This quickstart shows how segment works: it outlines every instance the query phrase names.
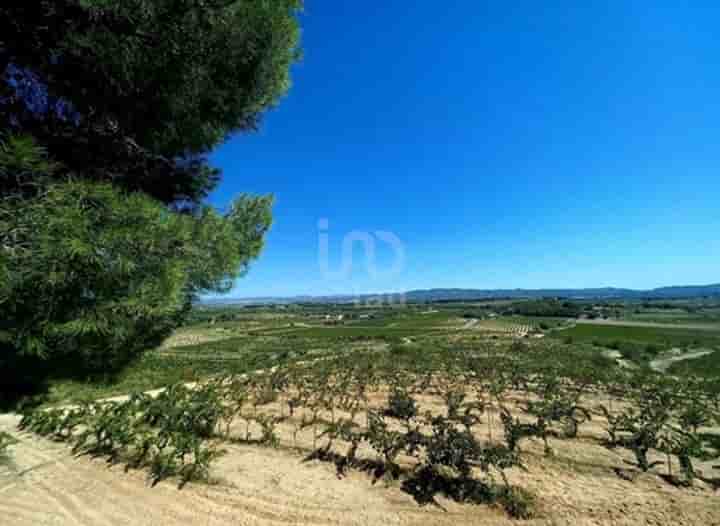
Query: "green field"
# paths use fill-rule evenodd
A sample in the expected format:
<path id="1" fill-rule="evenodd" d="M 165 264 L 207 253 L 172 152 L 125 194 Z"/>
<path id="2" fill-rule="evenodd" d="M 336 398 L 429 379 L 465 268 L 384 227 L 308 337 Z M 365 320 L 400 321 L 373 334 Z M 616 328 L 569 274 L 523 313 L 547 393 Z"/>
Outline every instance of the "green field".
<path id="1" fill-rule="evenodd" d="M 720 351 L 716 350 L 714 353 L 701 357 L 676 363 L 669 368 L 667 373 L 678 376 L 685 376 L 694 375 L 715 378 L 720 378 Z"/>
<path id="2" fill-rule="evenodd" d="M 691 303 L 686 305 L 681 304 L 674 308 L 655 308 L 651 307 L 626 309 L 624 319 L 635 321 L 654 322 L 673 324 L 693 323 L 704 324 L 720 324 L 720 309 L 713 304 L 707 305 L 695 305 Z"/>
<path id="3" fill-rule="evenodd" d="M 463 316 L 464 308 L 440 305 L 365 309 L 319 307 L 276 310 L 271 308 L 203 310 L 195 314 L 195 322 L 179 329 L 168 344 L 146 353 L 141 359 L 113 378 L 52 380 L 42 403 L 53 404 L 118 395 L 138 390 L 147 390 L 179 382 L 190 382 L 222 373 L 241 373 L 319 357 L 372 349 L 392 349 L 410 345 L 416 351 L 483 351 L 492 348 L 500 352 L 512 351 L 512 338 L 544 327 L 549 338 L 521 340 L 539 348 L 560 346 L 568 357 L 576 351 L 584 355 L 596 353 L 600 358 L 603 347 L 619 350 L 625 358 L 643 366 L 667 348 L 720 348 L 720 332 L 684 329 L 581 324 L 562 330 L 555 329 L 568 321 L 557 318 L 507 316 L 478 320 Z M 720 353 L 673 365 L 670 370 L 673 374 L 720 375 Z M 326 325 L 325 315 L 345 314 L 341 325 Z"/>
<path id="4" fill-rule="evenodd" d="M 364 327 L 342 326 L 340 327 L 315 327 L 295 330 L 288 334 L 289 337 L 321 338 L 324 339 L 338 339 L 342 338 L 353 339 L 394 339 L 417 336 L 433 332 L 442 331 L 442 327 L 428 327 L 424 328 L 420 327 L 415 328 L 407 327 Z"/>
<path id="5" fill-rule="evenodd" d="M 218 374 L 239 374 L 289 363 L 318 354 L 318 342 L 310 339 L 296 338 L 292 340 L 278 337 L 237 338 L 232 337 L 222 340 L 173 348 L 148 351 L 144 356 L 116 376 L 107 378 L 65 379 L 50 382 L 48 393 L 38 401 L 48 405 L 126 394 L 135 391 L 144 391 L 179 382 L 192 382 Z M 346 346 L 324 342 L 321 348 L 323 354 L 330 355 L 344 350 Z"/>
<path id="6" fill-rule="evenodd" d="M 551 333 L 555 337 L 580 342 L 598 343 L 602 345 L 615 342 L 630 342 L 638 344 L 653 344 L 662 348 L 679 347 L 699 347 L 708 346 L 712 347 L 720 345 L 720 332 L 701 330 L 665 328 L 655 327 L 643 327 L 608 325 L 579 324 L 571 328 Z"/>

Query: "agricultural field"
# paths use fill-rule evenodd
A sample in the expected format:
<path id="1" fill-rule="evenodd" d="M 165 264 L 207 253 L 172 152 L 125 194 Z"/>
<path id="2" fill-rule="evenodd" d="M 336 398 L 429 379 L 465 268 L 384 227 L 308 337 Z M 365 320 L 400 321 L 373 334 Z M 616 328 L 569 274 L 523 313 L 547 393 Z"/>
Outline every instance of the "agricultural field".
<path id="1" fill-rule="evenodd" d="M 654 323 L 665 325 L 672 325 L 694 327 L 720 327 L 720 304 L 717 299 L 702 299 L 635 301 L 613 302 L 581 302 L 582 313 L 593 319 L 627 322 Z"/>
<path id="2" fill-rule="evenodd" d="M 507 346 L 477 345 L 464 351 L 410 346 L 319 355 L 250 374 L 216 374 L 197 385 L 174 384 L 163 391 L 26 413 L 19 425 L 16 463 L 28 462 L 23 453 L 37 434 L 53 440 L 45 446 L 57 456 L 73 453 L 66 462 L 84 476 L 98 470 L 105 490 L 110 476 L 124 481 L 125 491 L 137 496 L 141 509 L 179 486 L 198 514 L 204 498 L 219 504 L 226 520 L 244 513 L 260 524 L 271 524 L 281 512 L 285 518 L 305 514 L 309 521 L 341 524 L 388 520 L 401 510 L 410 524 L 473 524 L 482 518 L 501 523 L 519 520 L 573 524 L 581 516 L 628 521 L 675 519 L 691 524 L 705 524 L 720 511 L 713 489 L 719 475 L 712 466 L 718 454 L 716 436 L 716 384 L 630 375 L 573 347 L 521 344 Z M 303 491 L 303 477 L 313 481 L 312 490 L 341 501 L 329 507 Z M 247 487 L 265 484 L 260 508 L 248 499 Z M 19 525 L 28 519 L 27 511 L 5 506 Z M 577 491 L 568 490 L 561 480 L 577 480 Z M 132 514 L 116 503 L 108 508 L 122 514 Z M 361 512 L 361 504 L 377 503 L 372 512 Z M 310 508 L 301 513 L 301 498 L 309 497 Z M 589 485 L 599 490 L 591 496 L 580 488 Z M 146 479 L 149 502 L 139 491 Z M 278 511 L 266 504 L 281 497 Z M 631 506 L 635 499 L 643 499 L 644 507 Z M 357 515 L 344 515 L 339 509 L 351 509 Z M 80 506 L 74 513 L 91 513 Z"/>
<path id="3" fill-rule="evenodd" d="M 579 323 L 575 326 L 553 334 L 565 338 L 569 338 L 581 342 L 598 342 L 603 343 L 617 341 L 628 341 L 643 344 L 652 344 L 665 347 L 713 346 L 720 344 L 720 328 L 716 331 L 704 331 L 688 329 L 660 327 L 648 327 L 617 325 L 586 324 Z"/>
<path id="4" fill-rule="evenodd" d="M 698 325 L 706 324 L 720 326 L 720 307 L 715 300 L 689 300 L 685 301 L 663 302 L 648 302 L 637 305 L 630 305 L 625 310 L 624 319 L 632 321 L 642 321 L 681 325 L 685 324 Z"/>
<path id="5" fill-rule="evenodd" d="M 706 309 L 702 312 L 689 312 L 684 309 L 676 308 L 678 309 L 646 309 L 636 312 L 630 312 L 623 318 L 630 321 L 642 321 L 673 324 L 720 324 L 720 309 L 715 308 L 711 309 Z"/>
<path id="6" fill-rule="evenodd" d="M 713 64 L 720 51 L 717 13 L 695 3 L 603 2 L 550 6 L 540 2 L 368 3 L 291 0 L 33 0 L 0 6 L 0 397 L 0 526 L 720 526 L 720 285 L 711 265 L 717 209 L 713 172 L 717 98 Z"/>
<path id="7" fill-rule="evenodd" d="M 503 316 L 481 319 L 463 315 L 467 309 L 453 305 L 366 310 L 360 318 L 344 308 L 274 309 L 263 307 L 204 312 L 116 378 L 53 382 L 46 396 L 15 415 L 0 416 L 1 483 L 9 499 L 1 510 L 17 524 L 33 524 L 47 512 L 59 516 L 61 524 L 94 524 L 101 513 L 109 522 L 158 523 L 170 517 L 191 524 L 223 523 L 274 524 L 277 520 L 329 524 L 395 523 L 401 515 L 405 524 L 508 524 L 520 521 L 536 524 L 616 523 L 709 524 L 719 516 L 720 392 L 719 376 L 694 374 L 716 364 L 714 354 L 672 364 L 664 375 L 644 366 L 628 370 L 606 355 L 606 342 L 629 341 L 644 345 L 679 345 L 692 335 L 658 328 L 568 325 L 567 319 Z M 175 509 L 176 498 L 183 498 L 183 511 Z M 79 490 L 89 486 L 96 488 L 91 494 Z"/>
<path id="8" fill-rule="evenodd" d="M 541 334 L 545 331 L 552 329 L 564 327 L 567 323 L 564 319 L 540 317 L 504 316 L 500 317 L 479 320 L 475 326 L 477 329 L 504 334 L 509 336 L 522 337 Z"/>
<path id="9" fill-rule="evenodd" d="M 461 346 L 469 349 L 492 342 L 503 346 L 517 340 L 547 338 L 584 349 L 588 354 L 600 354 L 603 348 L 621 351 L 624 357 L 644 366 L 668 349 L 720 349 L 720 331 L 656 327 L 581 324 L 562 318 L 517 316 L 468 317 L 476 305 L 451 305 L 363 308 L 314 305 L 310 307 L 203 308 L 194 313 L 190 323 L 178 330 L 159 347 L 146 353 L 143 358 L 115 377 L 64 380 L 51 383 L 49 391 L 42 403 L 48 405 L 122 394 L 137 390 L 155 389 L 177 382 L 193 382 L 218 373 L 243 373 L 287 361 L 302 360 L 310 356 L 327 355 L 371 349 L 385 349 L 400 345 L 411 345 L 431 349 Z M 340 325 L 335 321 L 340 314 L 344 317 Z"/>
<path id="10" fill-rule="evenodd" d="M 573 327 L 559 331 L 552 331 L 549 335 L 568 344 L 579 343 L 589 343 L 596 347 L 602 347 L 619 353 L 624 359 L 637 366 L 650 366 L 653 361 L 679 353 L 684 353 L 691 358 L 699 351 L 710 352 L 720 347 L 720 331 L 687 329 L 651 326 L 626 326 L 613 323 L 608 325 L 579 323 Z"/>
<path id="11" fill-rule="evenodd" d="M 714 350 L 707 354 L 693 359 L 680 361 L 669 366 L 667 373 L 678 376 L 687 376 L 694 375 L 711 378 L 720 378 L 720 350 Z"/>

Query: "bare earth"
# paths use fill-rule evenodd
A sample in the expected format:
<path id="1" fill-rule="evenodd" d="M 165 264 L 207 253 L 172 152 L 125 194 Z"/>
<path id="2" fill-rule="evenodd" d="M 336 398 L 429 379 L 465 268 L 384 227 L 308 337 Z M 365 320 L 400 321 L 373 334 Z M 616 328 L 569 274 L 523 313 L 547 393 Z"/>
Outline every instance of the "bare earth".
<path id="1" fill-rule="evenodd" d="M 208 330 L 200 331 L 202 330 L 186 330 L 184 331 L 178 331 L 163 342 L 162 349 L 169 349 L 200 344 L 209 342 L 218 341 L 228 338 L 228 336 L 221 331 L 212 332 Z"/>
<path id="2" fill-rule="evenodd" d="M 292 426 L 280 427 L 281 450 L 242 444 L 223 444 L 227 452 L 213 468 L 213 484 L 190 484 L 180 491 L 172 480 L 149 488 L 143 471 L 126 471 L 120 466 L 108 467 L 104 460 L 73 456 L 66 445 L 16 431 L 17 415 L 0 415 L 0 431 L 10 432 L 21 441 L 10 450 L 14 465 L 0 468 L 0 525 L 134 525 L 333 525 L 514 525 L 503 509 L 482 505 L 459 504 L 438 496 L 436 505 L 419 506 L 397 483 L 374 482 L 369 475 L 352 470 L 340 480 L 332 463 L 304 461 L 301 452 L 290 450 Z M 627 457 L 606 449 L 595 440 L 602 432 L 598 422 L 584 426 L 580 439 L 553 442 L 555 456 L 543 457 L 541 443 L 524 442 L 526 471 L 515 469 L 509 471 L 510 481 L 533 492 L 539 500 L 539 516 L 526 524 L 559 525 L 720 525 L 720 492 L 701 482 L 691 489 L 673 487 L 655 473 L 642 475 L 632 482 L 619 478 L 612 469 L 626 466 Z M 299 434 L 298 445 L 308 452 L 312 441 L 310 429 Z M 700 465 L 707 477 L 720 475 L 711 465 Z"/>

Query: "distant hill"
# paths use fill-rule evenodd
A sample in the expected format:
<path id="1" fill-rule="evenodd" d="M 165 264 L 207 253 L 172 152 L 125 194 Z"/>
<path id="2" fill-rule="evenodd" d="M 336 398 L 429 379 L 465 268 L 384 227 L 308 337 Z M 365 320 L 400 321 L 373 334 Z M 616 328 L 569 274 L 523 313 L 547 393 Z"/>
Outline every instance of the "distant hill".
<path id="1" fill-rule="evenodd" d="M 557 289 L 471 289 L 445 288 L 414 290 L 404 293 L 404 300 L 410 302 L 453 301 L 464 301 L 494 299 L 532 299 L 554 297 L 570 299 L 680 299 L 704 297 L 720 297 L 720 284 L 694 286 L 673 286 L 644 290 L 617 288 Z M 313 296 L 236 298 L 219 298 L 205 299 L 200 303 L 212 305 L 245 304 L 327 303 L 350 303 L 354 301 L 368 302 L 373 300 L 392 299 L 401 295 L 395 293 L 382 294 Z"/>

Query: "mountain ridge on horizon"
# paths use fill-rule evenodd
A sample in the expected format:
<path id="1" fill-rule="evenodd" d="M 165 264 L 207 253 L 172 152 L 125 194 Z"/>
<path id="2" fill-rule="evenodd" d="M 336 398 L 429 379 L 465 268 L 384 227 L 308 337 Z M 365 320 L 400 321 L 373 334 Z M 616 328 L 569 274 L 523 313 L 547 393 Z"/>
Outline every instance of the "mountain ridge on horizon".
<path id="1" fill-rule="evenodd" d="M 350 303 L 356 301 L 369 301 L 376 299 L 403 297 L 404 301 L 412 302 L 477 300 L 498 299 L 535 299 L 551 297 L 570 299 L 675 299 L 701 297 L 720 297 L 720 283 L 704 285 L 676 285 L 645 289 L 636 289 L 613 287 L 580 288 L 502 289 L 446 288 L 415 289 L 404 292 L 365 294 L 306 295 L 224 298 L 205 298 L 199 303 L 210 304 L 274 303 Z"/>

